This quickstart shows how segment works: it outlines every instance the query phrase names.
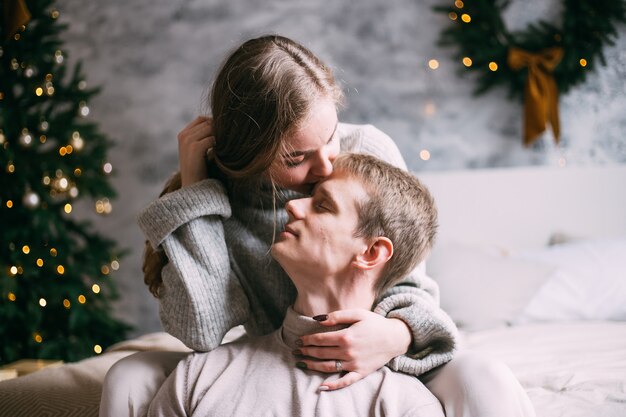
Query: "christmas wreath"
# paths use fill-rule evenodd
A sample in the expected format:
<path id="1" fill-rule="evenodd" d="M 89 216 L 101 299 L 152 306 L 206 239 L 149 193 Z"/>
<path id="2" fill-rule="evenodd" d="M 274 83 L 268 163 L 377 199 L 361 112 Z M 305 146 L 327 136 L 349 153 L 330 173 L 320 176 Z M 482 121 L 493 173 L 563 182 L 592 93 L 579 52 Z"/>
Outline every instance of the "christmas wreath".
<path id="1" fill-rule="evenodd" d="M 557 144 L 559 139 L 558 93 L 565 93 L 572 87 L 585 80 L 587 73 L 597 65 L 598 60 L 602 65 L 606 65 L 603 49 L 606 45 L 613 45 L 617 34 L 616 24 L 626 22 L 626 0 L 563 0 L 563 13 L 558 25 L 544 20 L 531 24 L 522 32 L 512 32 L 507 29 L 502 17 L 502 12 L 509 4 L 509 0 L 456 0 L 451 6 L 436 6 L 434 10 L 448 15 L 453 24 L 444 29 L 440 35 L 439 44 L 443 46 L 457 46 L 456 58 L 463 63 L 462 69 L 477 73 L 478 83 L 475 93 L 480 94 L 502 83 L 509 86 L 512 97 L 524 90 L 525 114 L 524 144 L 528 146 L 534 142 L 550 122 Z"/>

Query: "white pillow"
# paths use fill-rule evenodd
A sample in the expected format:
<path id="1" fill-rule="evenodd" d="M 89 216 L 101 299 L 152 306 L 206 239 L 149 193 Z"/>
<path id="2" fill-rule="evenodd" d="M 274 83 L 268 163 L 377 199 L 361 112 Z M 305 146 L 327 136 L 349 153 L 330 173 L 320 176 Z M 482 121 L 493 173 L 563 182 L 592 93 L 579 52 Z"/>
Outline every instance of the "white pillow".
<path id="1" fill-rule="evenodd" d="M 457 243 L 436 245 L 426 263 L 427 272 L 440 286 L 441 306 L 451 317 L 460 328 L 468 330 L 477 330 L 508 325 L 517 317 L 532 297 L 550 275 L 554 268 L 543 263 L 511 258 L 506 251 Z"/>
<path id="2" fill-rule="evenodd" d="M 514 321 L 516 323 L 523 323 L 541 321 L 602 320 L 626 320 L 626 237 L 613 239 L 575 242 L 553 246 L 542 250 L 525 252 L 517 255 L 519 259 L 542 262 L 557 268 L 551 277 L 540 289 Z"/>

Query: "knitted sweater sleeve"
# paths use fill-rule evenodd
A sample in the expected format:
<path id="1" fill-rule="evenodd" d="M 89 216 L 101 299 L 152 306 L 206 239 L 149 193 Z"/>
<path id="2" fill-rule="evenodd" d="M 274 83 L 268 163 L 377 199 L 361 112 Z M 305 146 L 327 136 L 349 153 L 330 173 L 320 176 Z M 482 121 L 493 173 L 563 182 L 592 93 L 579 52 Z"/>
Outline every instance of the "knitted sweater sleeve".
<path id="1" fill-rule="evenodd" d="M 381 298 L 374 311 L 389 318 L 397 318 L 402 320 L 409 326 L 412 336 L 412 343 L 407 354 L 395 357 L 387 365 L 393 370 L 417 376 L 451 360 L 455 351 L 458 334 L 455 324 L 439 305 L 439 292 L 437 284 L 425 274 L 425 266 L 423 262 L 402 281 L 386 292 Z M 342 127 L 342 151 L 370 154 L 403 169 L 407 169 L 406 164 L 397 147 L 390 137 L 371 125 L 360 126 L 343 124 Z"/>
<path id="2" fill-rule="evenodd" d="M 412 342 L 408 352 L 393 359 L 387 365 L 393 370 L 418 376 L 451 360 L 455 352 L 458 335 L 456 327 L 452 320 L 439 306 L 438 299 L 431 294 L 427 289 L 426 283 L 433 280 L 420 272 L 419 267 L 408 276 L 385 293 L 373 311 L 389 318 L 395 318 L 403 320 L 410 328 L 412 336 Z"/>
<path id="3" fill-rule="evenodd" d="M 228 330 L 245 322 L 249 313 L 248 301 L 238 279 L 231 266 L 225 241 L 223 221 L 231 216 L 231 209 L 225 189 L 218 180 L 207 179 L 165 195 L 148 205 L 139 215 L 137 222 L 154 249 L 165 251 L 168 261 L 162 271 L 163 284 L 159 296 L 159 312 L 162 324 L 166 331 L 179 339 L 190 348 L 199 351 L 207 351 L 217 347 Z"/>

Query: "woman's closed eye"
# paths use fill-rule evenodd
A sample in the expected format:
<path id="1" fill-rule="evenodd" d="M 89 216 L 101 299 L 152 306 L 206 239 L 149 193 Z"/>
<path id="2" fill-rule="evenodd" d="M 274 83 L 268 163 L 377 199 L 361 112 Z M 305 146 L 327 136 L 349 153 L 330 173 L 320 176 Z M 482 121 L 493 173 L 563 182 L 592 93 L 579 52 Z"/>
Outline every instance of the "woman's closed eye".
<path id="1" fill-rule="evenodd" d="M 284 160 L 285 165 L 290 168 L 296 167 L 302 164 L 311 154 L 308 152 L 298 155 L 296 151 L 296 155 L 291 156 L 291 155 L 285 157 Z M 334 133 L 327 142 L 324 146 L 327 146 L 333 143 L 336 138 L 336 133 Z"/>
<path id="2" fill-rule="evenodd" d="M 293 158 L 285 159 L 284 161 L 286 166 L 289 167 L 295 167 L 301 165 L 305 160 L 306 159 L 304 155 L 303 155 Z"/>

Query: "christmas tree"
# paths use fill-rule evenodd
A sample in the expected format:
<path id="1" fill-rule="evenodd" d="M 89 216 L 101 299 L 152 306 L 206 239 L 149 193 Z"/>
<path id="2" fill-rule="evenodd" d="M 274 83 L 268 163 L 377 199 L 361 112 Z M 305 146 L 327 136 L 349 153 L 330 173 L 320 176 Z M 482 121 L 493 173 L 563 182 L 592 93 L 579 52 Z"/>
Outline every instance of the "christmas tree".
<path id="1" fill-rule="evenodd" d="M 79 63 L 70 71 L 60 37 L 65 26 L 58 21 L 59 14 L 51 0 L 0 0 L 0 177 L 0 364 L 23 358 L 56 358 L 73 361 L 101 352 L 108 346 L 124 338 L 129 326 L 111 316 L 111 302 L 117 295 L 110 275 L 119 268 L 119 259 L 123 254 L 114 241 L 97 233 L 80 209 L 87 208 L 105 216 L 112 211 L 110 200 L 116 195 L 108 181 L 113 167 L 107 160 L 107 150 L 112 144 L 89 119 L 88 102 L 99 90 L 87 87 Z"/>

